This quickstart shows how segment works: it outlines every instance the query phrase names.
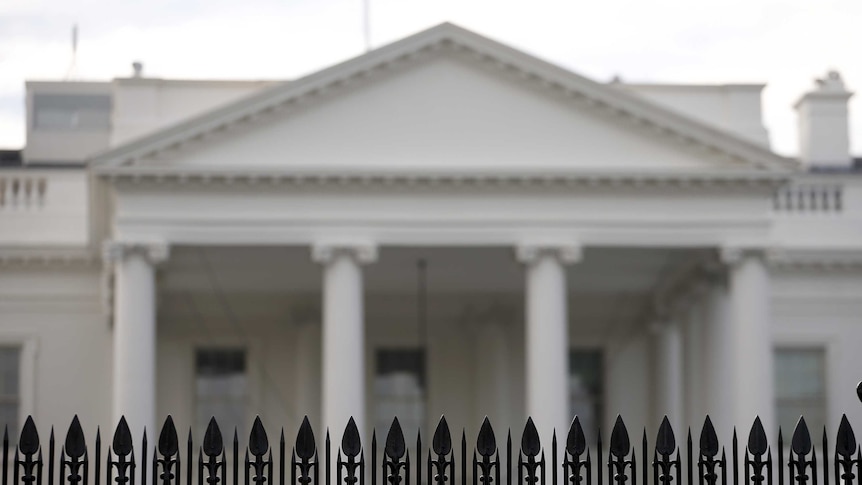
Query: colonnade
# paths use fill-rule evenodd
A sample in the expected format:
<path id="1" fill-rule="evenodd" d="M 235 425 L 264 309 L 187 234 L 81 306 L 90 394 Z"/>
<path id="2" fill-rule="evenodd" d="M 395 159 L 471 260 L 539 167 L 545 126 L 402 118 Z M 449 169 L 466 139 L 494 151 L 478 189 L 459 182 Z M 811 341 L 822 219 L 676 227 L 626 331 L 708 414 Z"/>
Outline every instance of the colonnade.
<path id="1" fill-rule="evenodd" d="M 769 277 L 761 251 L 722 251 L 727 270 L 727 285 L 716 285 L 699 295 L 696 309 L 701 318 L 681 318 L 677 315 L 664 315 L 653 326 L 653 410 L 669 416 L 676 428 L 688 419 L 709 412 L 722 424 L 749 422 L 758 414 L 767 426 L 773 422 L 771 344 L 769 329 Z M 569 425 L 568 396 L 569 350 L 566 265 L 577 263 L 581 257 L 580 248 L 574 244 L 522 244 L 515 249 L 516 257 L 525 267 L 525 399 L 527 415 L 532 416 L 542 436 L 550 433 L 553 428 L 565 430 Z M 365 424 L 364 315 L 363 266 L 375 262 L 378 250 L 373 244 L 351 243 L 313 245 L 312 259 L 322 265 L 322 415 L 324 426 L 341 430 L 351 415 L 362 430 Z M 144 428 L 155 429 L 156 385 L 156 300 L 155 266 L 169 256 L 168 246 L 161 243 L 113 243 L 107 243 L 105 255 L 114 268 L 114 340 L 113 389 L 115 417 L 124 414 L 133 430 Z"/>
<path id="2" fill-rule="evenodd" d="M 770 330 L 770 294 L 769 275 L 762 251 L 740 250 L 721 251 L 722 270 L 714 272 L 708 281 L 696 281 L 664 312 L 658 313 L 652 326 L 652 385 L 655 390 L 652 401 L 652 419 L 657 426 L 663 415 L 667 415 L 675 430 L 682 430 L 689 425 L 698 433 L 704 416 L 709 414 L 717 430 L 729 430 L 734 425 L 748 427 L 758 415 L 768 432 L 775 424 L 773 380 L 773 351 Z"/>

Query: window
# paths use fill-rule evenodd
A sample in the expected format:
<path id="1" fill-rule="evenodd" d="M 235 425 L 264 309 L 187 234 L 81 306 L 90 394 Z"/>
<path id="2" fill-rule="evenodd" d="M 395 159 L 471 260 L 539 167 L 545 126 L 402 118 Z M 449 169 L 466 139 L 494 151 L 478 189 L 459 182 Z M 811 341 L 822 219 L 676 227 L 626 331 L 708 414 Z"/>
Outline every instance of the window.
<path id="1" fill-rule="evenodd" d="M 603 376 L 602 353 L 600 349 L 574 349 L 570 351 L 569 362 L 569 404 L 571 417 L 578 415 L 587 440 L 594 442 L 597 438 L 597 433 L 603 417 Z"/>
<path id="2" fill-rule="evenodd" d="M 204 431 L 211 417 L 215 416 L 221 431 L 227 441 L 235 429 L 242 430 L 246 429 L 248 390 L 248 378 L 246 372 L 246 354 L 243 349 L 198 349 L 196 353 L 196 405 L 195 411 L 197 430 Z"/>
<path id="3" fill-rule="evenodd" d="M 376 372 L 374 386 L 376 407 L 374 423 L 378 433 L 384 440 L 394 417 L 398 417 L 407 442 L 415 438 L 417 432 L 424 424 L 426 412 L 426 389 L 424 352 L 420 349 L 386 349 L 377 351 L 376 360 Z"/>
<path id="4" fill-rule="evenodd" d="M 33 98 L 33 108 L 34 114 L 33 123 L 34 129 L 56 131 L 103 131 L 109 129 L 111 110 L 111 97 L 106 95 L 37 94 Z"/>
<path id="5" fill-rule="evenodd" d="M 20 389 L 20 357 L 21 351 L 19 347 L 4 346 L 0 348 L 0 430 L 5 426 L 9 431 L 10 436 L 17 436 L 17 431 L 19 427 Z"/>
<path id="6" fill-rule="evenodd" d="M 786 437 L 791 436 L 800 415 L 804 416 L 809 429 L 814 436 L 817 430 L 822 429 L 826 421 L 825 350 L 821 348 L 782 348 L 775 351 L 775 381 L 776 407 L 778 422 Z"/>

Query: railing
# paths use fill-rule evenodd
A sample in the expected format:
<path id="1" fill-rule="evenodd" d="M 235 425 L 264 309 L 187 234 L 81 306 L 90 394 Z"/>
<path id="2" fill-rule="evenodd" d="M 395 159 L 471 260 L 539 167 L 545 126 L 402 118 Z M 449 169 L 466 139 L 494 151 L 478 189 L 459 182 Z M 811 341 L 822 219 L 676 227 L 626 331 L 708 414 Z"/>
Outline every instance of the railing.
<path id="1" fill-rule="evenodd" d="M 804 183 L 802 184 L 793 184 L 782 187 L 775 194 L 773 198 L 773 209 L 778 212 L 789 213 L 837 213 L 843 211 L 843 187 L 838 184 L 828 184 Z"/>
<path id="2" fill-rule="evenodd" d="M 84 168 L 64 169 L 60 170 L 40 168 L 1 168 L 0 173 L 0 236 L 0 246 L 29 247 L 48 245 L 78 247 L 86 245 L 90 237 L 90 200 L 89 175 Z"/>
<path id="3" fill-rule="evenodd" d="M 8 210 L 18 208 L 35 208 L 42 207 L 47 189 L 47 178 L 43 175 L 25 175 L 20 173 L 8 174 L 0 173 L 0 209 Z"/>
<path id="4" fill-rule="evenodd" d="M 644 431 L 640 447 L 632 446 L 623 418 L 617 417 L 606 449 L 599 432 L 598 442 L 591 450 L 577 416 L 573 421 L 560 450 L 554 433 L 550 447 L 544 446 L 531 419 L 526 424 L 515 450 L 510 429 L 502 447 L 487 417 L 470 448 L 464 431 L 456 448 L 445 417 L 439 421 L 429 447 L 425 447 L 417 432 L 414 462 L 397 418 L 393 420 L 381 451 L 374 433 L 368 450 L 363 446 L 357 426 L 351 419 L 334 450 L 328 430 L 321 449 L 307 418 L 301 424 L 293 446 L 287 454 L 283 429 L 275 451 L 260 419 L 255 420 L 250 432 L 247 447 L 240 449 L 235 431 L 231 447 L 226 445 L 216 420 L 211 418 L 202 441 L 195 443 L 190 432 L 184 454 L 171 416 L 166 419 L 155 447 L 148 446 L 146 431 L 136 455 L 130 430 L 124 418 L 119 422 L 103 463 L 101 436 L 97 431 L 93 450 L 88 449 L 78 418 L 74 418 L 57 455 L 53 430 L 47 448 L 47 466 L 34 421 L 27 418 L 11 461 L 8 434 L 4 434 L 2 454 L 2 484 L 7 485 L 11 474 L 13 485 L 57 485 L 100 484 L 103 472 L 106 485 L 160 484 L 165 485 L 201 484 L 219 485 L 282 485 L 364 485 L 367 477 L 371 484 L 406 485 L 415 484 L 490 485 L 501 484 L 501 474 L 507 485 L 594 485 L 668 485 L 675 484 L 698 485 L 763 485 L 784 484 L 783 466 L 788 468 L 788 483 L 829 485 L 831 473 L 836 485 L 859 485 L 862 453 L 846 415 L 839 424 L 830 468 L 828 439 L 824 428 L 820 453 L 826 463 L 817 466 L 817 452 L 804 419 L 800 419 L 793 433 L 784 461 L 785 445 L 780 431 L 774 453 L 758 417 L 752 426 L 741 450 L 734 430 L 729 452 L 720 443 L 708 416 L 700 430 L 696 452 L 690 429 L 681 448 L 667 418 L 663 420 L 651 447 Z"/>

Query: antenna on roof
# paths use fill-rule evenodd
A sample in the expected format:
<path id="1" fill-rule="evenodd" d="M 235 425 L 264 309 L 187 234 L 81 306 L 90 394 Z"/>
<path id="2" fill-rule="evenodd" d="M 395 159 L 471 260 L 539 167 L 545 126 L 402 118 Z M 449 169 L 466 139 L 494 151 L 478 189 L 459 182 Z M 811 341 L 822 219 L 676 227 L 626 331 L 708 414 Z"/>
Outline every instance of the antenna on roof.
<path id="1" fill-rule="evenodd" d="M 78 28 L 77 24 L 73 24 L 72 29 L 72 52 L 71 61 L 68 69 L 66 73 L 65 80 L 71 79 L 76 73 L 76 68 L 78 36 Z"/>
<path id="2" fill-rule="evenodd" d="M 365 46 L 365 51 L 367 52 L 371 50 L 370 17 L 370 0 L 363 0 L 363 31 Z"/>

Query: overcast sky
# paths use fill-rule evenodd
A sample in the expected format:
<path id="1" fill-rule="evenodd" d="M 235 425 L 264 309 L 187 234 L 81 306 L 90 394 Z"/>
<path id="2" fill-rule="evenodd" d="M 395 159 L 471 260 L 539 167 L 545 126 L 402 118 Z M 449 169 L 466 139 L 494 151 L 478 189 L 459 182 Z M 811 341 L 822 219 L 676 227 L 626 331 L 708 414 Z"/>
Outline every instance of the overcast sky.
<path id="1" fill-rule="evenodd" d="M 775 151 L 789 155 L 797 152 L 794 101 L 829 69 L 837 69 L 851 89 L 862 90 L 862 0 L 623 0 L 563 1 L 537 0 L 514 2 L 499 0 L 370 0 L 371 46 L 380 46 L 447 20 L 599 81 L 607 81 L 615 75 L 632 82 L 705 83 L 764 83 L 764 117 Z M 171 78 L 219 78 L 292 79 L 364 52 L 362 0 L 157 0 L 135 1 L 103 0 L 0 0 L 0 147 L 21 147 L 24 142 L 24 80 L 62 80 L 70 69 L 72 24 L 80 25 L 75 80 L 103 80 L 130 75 L 132 60 L 142 60 L 147 76 Z M 852 142 L 854 153 L 862 155 L 862 95 L 851 99 Z"/>

